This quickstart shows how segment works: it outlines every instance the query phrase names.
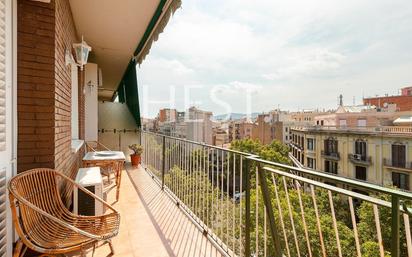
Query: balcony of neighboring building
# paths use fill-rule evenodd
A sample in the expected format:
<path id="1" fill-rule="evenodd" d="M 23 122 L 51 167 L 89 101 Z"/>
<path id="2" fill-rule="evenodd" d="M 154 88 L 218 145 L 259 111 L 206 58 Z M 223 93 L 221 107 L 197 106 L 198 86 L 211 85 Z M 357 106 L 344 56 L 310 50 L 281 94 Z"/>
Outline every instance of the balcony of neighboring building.
<path id="1" fill-rule="evenodd" d="M 372 157 L 370 156 L 363 155 L 359 154 L 355 154 L 351 153 L 349 155 L 348 153 L 348 158 L 350 161 L 351 162 L 356 165 L 369 166 L 372 164 Z"/>
<path id="2" fill-rule="evenodd" d="M 398 161 L 384 158 L 383 161 L 383 165 L 387 168 L 404 171 L 411 172 L 412 170 L 412 162 L 402 161 Z"/>
<path id="3" fill-rule="evenodd" d="M 338 161 L 340 160 L 340 154 L 339 152 L 335 152 L 322 150 L 321 152 L 321 156 L 326 159 L 328 159 Z"/>

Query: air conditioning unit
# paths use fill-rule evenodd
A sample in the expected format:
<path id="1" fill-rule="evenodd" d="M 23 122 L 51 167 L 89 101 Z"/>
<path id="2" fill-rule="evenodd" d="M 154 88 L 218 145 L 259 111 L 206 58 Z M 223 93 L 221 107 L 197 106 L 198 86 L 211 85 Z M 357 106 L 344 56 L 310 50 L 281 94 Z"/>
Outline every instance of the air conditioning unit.
<path id="1" fill-rule="evenodd" d="M 103 215 L 104 211 L 103 208 L 103 204 L 99 201 L 97 201 L 92 197 L 83 191 L 75 187 L 74 190 L 74 213 L 79 215 L 90 216 L 96 216 Z M 97 196 L 103 199 L 103 180 L 100 171 L 100 167 L 91 167 L 89 168 L 80 168 L 76 177 L 76 182 Z"/>
<path id="2" fill-rule="evenodd" d="M 354 159 L 357 160 L 361 160 L 362 156 L 359 154 L 354 154 Z"/>

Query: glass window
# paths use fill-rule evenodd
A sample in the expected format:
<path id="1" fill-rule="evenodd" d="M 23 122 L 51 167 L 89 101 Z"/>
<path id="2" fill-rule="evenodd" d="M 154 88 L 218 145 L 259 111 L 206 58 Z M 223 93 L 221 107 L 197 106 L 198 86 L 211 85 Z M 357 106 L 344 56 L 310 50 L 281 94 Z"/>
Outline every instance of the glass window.
<path id="1" fill-rule="evenodd" d="M 337 153 L 338 151 L 338 141 L 335 139 L 331 138 L 324 140 L 324 150 L 326 154 Z"/>
<path id="2" fill-rule="evenodd" d="M 307 161 L 307 167 L 312 169 L 316 169 L 316 160 L 312 158 L 309 158 L 308 156 Z"/>
<path id="3" fill-rule="evenodd" d="M 393 172 L 392 175 L 392 179 L 393 185 L 400 189 L 409 190 L 409 175 L 402 173 Z"/>
<path id="4" fill-rule="evenodd" d="M 337 174 L 338 172 L 338 163 L 333 161 L 325 161 L 325 172 L 334 173 L 332 174 Z"/>
<path id="5" fill-rule="evenodd" d="M 401 167 L 401 168 L 406 166 L 406 149 L 405 145 L 395 144 L 393 145 L 392 146 L 392 166 L 395 167 Z"/>
<path id="6" fill-rule="evenodd" d="M 358 127 L 366 127 L 367 122 L 366 119 L 358 119 L 357 124 Z"/>
<path id="7" fill-rule="evenodd" d="M 355 154 L 359 155 L 361 156 L 361 160 L 366 161 L 367 152 L 366 154 L 367 143 L 365 141 L 361 140 L 357 140 L 356 142 L 355 140 Z"/>
<path id="8" fill-rule="evenodd" d="M 79 119 L 78 113 L 79 115 L 78 106 L 79 102 L 78 101 L 78 69 L 77 65 L 73 64 L 71 66 L 71 138 L 74 139 L 79 139 Z"/>
<path id="9" fill-rule="evenodd" d="M 307 149 L 312 151 L 315 150 L 315 139 L 311 138 L 308 138 L 307 141 Z"/>
<path id="10" fill-rule="evenodd" d="M 366 180 L 367 179 L 366 175 L 367 177 L 366 172 L 366 167 L 358 166 L 356 166 L 356 179 L 362 180 Z"/>

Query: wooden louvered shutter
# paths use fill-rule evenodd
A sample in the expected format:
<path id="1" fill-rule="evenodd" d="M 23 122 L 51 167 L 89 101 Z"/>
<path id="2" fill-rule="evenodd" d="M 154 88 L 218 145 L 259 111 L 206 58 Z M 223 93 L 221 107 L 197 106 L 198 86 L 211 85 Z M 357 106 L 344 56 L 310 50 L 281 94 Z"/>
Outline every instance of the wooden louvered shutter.
<path id="1" fill-rule="evenodd" d="M 10 96 L 10 88 L 8 84 L 11 80 L 11 74 L 10 61 L 11 55 L 9 46 L 11 38 L 11 24 L 10 20 L 11 14 L 11 0 L 0 0 L 0 256 L 11 256 L 11 248 L 12 242 L 11 231 L 11 217 L 8 213 L 8 206 L 6 186 L 7 186 L 7 180 L 10 175 L 11 166 L 10 163 L 10 147 L 6 144 L 11 142 L 6 139 L 6 137 L 11 124 L 8 124 L 7 115 L 9 115 L 11 102 L 10 101 L 6 102 L 6 98 Z"/>
<path id="2" fill-rule="evenodd" d="M 6 64 L 6 19 L 5 21 L 6 15 L 5 0 L 0 0 L 0 151 L 6 151 L 6 137 L 5 132 L 6 134 L 6 95 Z"/>

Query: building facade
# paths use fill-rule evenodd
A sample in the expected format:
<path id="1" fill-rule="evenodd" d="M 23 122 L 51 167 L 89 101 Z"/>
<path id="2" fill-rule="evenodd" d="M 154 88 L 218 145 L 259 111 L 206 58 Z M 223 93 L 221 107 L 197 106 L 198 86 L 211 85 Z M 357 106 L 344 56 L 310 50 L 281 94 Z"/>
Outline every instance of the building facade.
<path id="1" fill-rule="evenodd" d="M 366 181 L 380 185 L 389 186 L 394 186 L 406 190 L 410 190 L 412 183 L 412 127 L 389 127 L 378 130 L 374 129 L 366 130 L 354 128 L 350 130 L 344 129 L 329 130 L 318 127 L 299 127 L 297 128 L 292 128 L 292 134 L 291 153 L 294 163 L 298 166 L 331 173 L 339 176 Z"/>
<path id="2" fill-rule="evenodd" d="M 194 141 L 201 142 L 208 144 L 213 144 L 213 133 L 211 117 L 213 116 L 212 112 L 205 111 L 198 109 L 195 107 L 191 107 L 188 111 L 188 117 L 186 122 L 187 126 L 187 139 Z"/>
<path id="3" fill-rule="evenodd" d="M 392 104 L 396 105 L 397 112 L 398 111 L 412 111 L 412 87 L 406 87 L 401 89 L 401 94 L 399 95 L 389 96 L 389 95 L 373 97 L 365 98 L 363 100 L 364 105 L 368 105 L 375 106 L 378 108 L 384 108 L 389 105 Z"/>

